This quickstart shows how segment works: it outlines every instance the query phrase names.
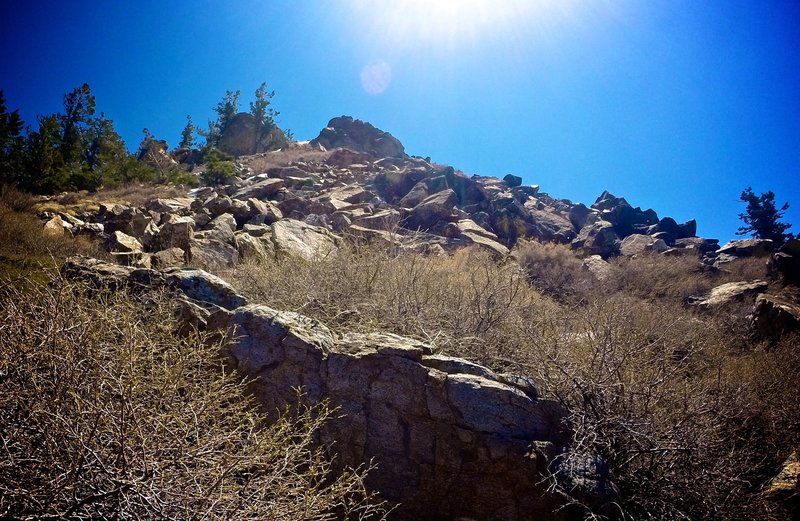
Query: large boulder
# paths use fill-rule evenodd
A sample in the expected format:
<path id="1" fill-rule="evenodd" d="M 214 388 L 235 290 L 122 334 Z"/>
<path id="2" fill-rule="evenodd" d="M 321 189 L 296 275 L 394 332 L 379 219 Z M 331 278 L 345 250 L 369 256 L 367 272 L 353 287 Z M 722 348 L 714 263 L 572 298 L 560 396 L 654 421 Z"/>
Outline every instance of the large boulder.
<path id="1" fill-rule="evenodd" d="M 218 277 L 199 269 L 188 269 L 167 270 L 166 283 L 171 287 L 177 289 L 190 298 L 201 303 L 211 304 L 231 310 L 247 304 L 246 299 L 240 295 L 226 282 Z"/>
<path id="2" fill-rule="evenodd" d="M 120 231 L 114 231 L 109 237 L 109 239 L 106 244 L 107 249 L 112 252 L 139 253 L 143 252 L 143 246 L 136 238 L 128 235 Z"/>
<path id="3" fill-rule="evenodd" d="M 180 248 L 187 252 L 189 245 L 195 226 L 195 221 L 190 217 L 177 217 L 171 214 L 166 221 L 161 225 L 156 236 L 152 241 L 154 250 L 160 250 L 175 247 Z"/>
<path id="4" fill-rule="evenodd" d="M 248 113 L 238 113 L 230 120 L 220 136 L 218 146 L 221 151 L 234 156 L 250 155 L 272 149 L 277 135 L 282 138 L 282 132 L 276 128 L 271 133 L 266 133 L 255 117 Z"/>
<path id="5" fill-rule="evenodd" d="M 403 226 L 413 230 L 417 229 L 425 231 L 434 227 L 441 221 L 447 222 L 452 221 L 453 210 L 458 203 L 458 199 L 456 194 L 452 189 L 447 189 L 429 196 L 413 209 L 408 217 L 403 221 Z"/>
<path id="6" fill-rule="evenodd" d="M 604 260 L 619 253 L 620 241 L 615 229 L 614 225 L 604 220 L 600 220 L 590 225 L 584 226 L 578 235 L 571 243 L 571 247 L 585 256 L 596 255 L 600 255 Z"/>
<path id="7" fill-rule="evenodd" d="M 751 325 L 752 331 L 757 338 L 768 339 L 774 339 L 785 333 L 797 330 L 800 326 L 800 303 L 797 299 L 784 295 L 760 294 L 756 299 L 754 308 L 751 318 Z"/>
<path id="8" fill-rule="evenodd" d="M 773 241 L 768 239 L 745 239 L 743 240 L 734 240 L 727 243 L 715 252 L 719 255 L 726 255 L 736 257 L 767 256 L 773 249 Z"/>
<path id="9" fill-rule="evenodd" d="M 311 141 L 312 146 L 320 145 L 327 149 L 342 148 L 347 148 L 366 153 L 378 158 L 387 157 L 406 157 L 403 145 L 397 139 L 387 132 L 381 130 L 366 122 L 354 119 L 349 116 L 341 116 L 330 120 L 326 128 L 321 131 L 317 138 Z"/>
<path id="10" fill-rule="evenodd" d="M 430 347 L 414 340 L 389 334 L 347 334 L 338 340 L 325 325 L 296 313 L 277 311 L 265 306 L 252 305 L 238 308 L 229 319 L 230 338 L 225 351 L 242 374 L 254 379 L 253 392 L 268 414 L 274 415 L 301 402 L 311 406 L 325 400 L 339 412 L 322 427 L 319 440 L 331 452 L 335 470 L 374 463 L 365 483 L 367 487 L 400 504 L 394 515 L 399 519 L 450 519 L 463 518 L 497 520 L 569 519 L 570 510 L 555 511 L 569 502 L 569 498 L 549 490 L 545 476 L 554 456 L 569 443 L 569 434 L 564 427 L 565 412 L 557 403 L 536 398 L 529 385 L 514 386 L 519 379 L 499 377 L 489 370 L 463 360 L 430 355 Z M 596 502 L 601 504 L 614 498 L 609 494 Z"/>
<path id="11" fill-rule="evenodd" d="M 308 260 L 324 257 L 338 250 L 335 239 L 330 232 L 323 228 L 292 219 L 282 219 L 271 226 L 271 238 L 278 253 L 302 258 Z"/>
<path id="12" fill-rule="evenodd" d="M 665 251 L 669 248 L 662 239 L 657 239 L 647 235 L 637 234 L 631 234 L 620 242 L 620 254 L 626 256 L 632 256 L 647 252 L 655 252 L 660 253 Z"/>
<path id="13" fill-rule="evenodd" d="M 246 184 L 240 188 L 233 194 L 233 198 L 245 201 L 251 198 L 262 200 L 266 200 L 271 199 L 277 195 L 283 188 L 285 184 L 284 179 L 257 176 L 254 182 Z"/>
<path id="14" fill-rule="evenodd" d="M 526 231 L 526 236 L 534 238 L 542 242 L 550 242 L 567 243 L 576 237 L 576 235 L 572 224 L 568 218 L 547 207 L 543 209 L 537 209 L 526 202 L 525 206 L 528 212 Z"/>
<path id="15" fill-rule="evenodd" d="M 406 196 L 418 183 L 430 177 L 434 177 L 438 174 L 430 168 L 420 168 L 416 168 L 397 170 L 385 170 L 378 173 L 375 177 L 373 183 L 375 190 L 388 202 L 392 204 Z M 420 201 L 429 195 L 427 184 L 420 187 L 425 189 L 425 195 L 418 200 Z M 416 205 L 417 201 L 410 204 L 401 204 L 401 206 L 412 207 Z"/>
<path id="16" fill-rule="evenodd" d="M 715 287 L 707 294 L 701 297 L 693 296 L 688 298 L 687 303 L 706 309 L 718 307 L 735 302 L 742 302 L 748 300 L 752 302 L 756 295 L 767 290 L 768 282 L 757 280 L 755 281 L 746 281 L 726 283 Z"/>

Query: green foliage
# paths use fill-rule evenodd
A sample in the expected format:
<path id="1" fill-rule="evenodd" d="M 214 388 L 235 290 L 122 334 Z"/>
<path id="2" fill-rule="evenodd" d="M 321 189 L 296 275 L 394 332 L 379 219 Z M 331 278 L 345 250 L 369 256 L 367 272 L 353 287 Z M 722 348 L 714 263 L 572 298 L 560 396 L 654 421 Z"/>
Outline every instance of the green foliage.
<path id="1" fill-rule="evenodd" d="M 88 84 L 84 84 L 64 96 L 64 112 L 37 118 L 39 130 L 28 129 L 25 138 L 20 135 L 22 124 L 16 111 L 8 115 L 0 95 L 0 180 L 12 183 L 24 190 L 40 194 L 50 194 L 67 190 L 96 190 L 105 185 L 116 186 L 134 180 L 153 180 L 157 176 L 145 165 L 141 165 L 127 152 L 124 141 L 115 130 L 112 122 L 101 113 L 96 117 L 96 102 Z"/>
<path id="2" fill-rule="evenodd" d="M 241 93 L 238 89 L 237 91 L 227 91 L 225 96 L 221 102 L 213 109 L 218 115 L 219 134 L 225 131 L 230 122 L 237 113 L 239 105 L 239 98 Z"/>
<path id="3" fill-rule="evenodd" d="M 212 148 L 218 145 L 221 134 L 221 130 L 218 121 L 208 120 L 208 129 L 206 130 L 197 129 L 197 133 L 206 140 L 205 148 Z"/>
<path id="4" fill-rule="evenodd" d="M 181 140 L 179 144 L 179 148 L 192 148 L 195 144 L 194 140 L 194 136 L 195 128 L 191 116 L 187 114 L 187 121 L 186 125 L 182 131 L 181 136 Z"/>
<path id="5" fill-rule="evenodd" d="M 267 91 L 267 85 L 264 81 L 258 88 L 255 93 L 255 101 L 250 103 L 250 114 L 254 117 L 259 128 L 258 141 L 263 137 L 269 134 L 277 127 L 275 119 L 279 114 L 270 107 L 272 98 L 275 96 L 275 91 Z"/>
<path id="6" fill-rule="evenodd" d="M 780 246 L 793 235 L 785 233 L 791 226 L 791 224 L 780 222 L 785 212 L 789 207 L 788 203 L 784 203 L 779 210 L 775 203 L 775 195 L 771 190 L 756 196 L 751 187 L 747 187 L 740 196 L 741 201 L 747 204 L 745 213 L 740 213 L 739 218 L 746 224 L 738 229 L 737 235 L 743 235 L 752 234 L 753 237 L 772 240 L 776 246 Z"/>
<path id="7" fill-rule="evenodd" d="M 256 122 L 257 130 L 254 141 L 266 150 L 275 150 L 284 146 L 288 141 L 292 139 L 291 134 L 283 131 L 278 127 L 275 120 L 279 114 L 271 106 L 275 91 L 269 91 L 265 81 L 255 90 L 255 100 L 250 103 L 250 113 Z M 240 90 L 234 91 L 228 90 L 223 98 L 213 109 L 218 116 L 216 120 L 208 122 L 208 130 L 200 130 L 190 126 L 192 118 L 188 118 L 189 122 L 182 135 L 186 141 L 190 127 L 206 140 L 206 148 L 218 147 L 220 137 L 227 128 L 239 109 Z"/>
<path id="8" fill-rule="evenodd" d="M 22 163 L 23 157 L 24 138 L 21 134 L 23 127 L 23 123 L 19 115 L 18 109 L 10 113 L 6 109 L 3 91 L 0 89 L 0 183 L 7 183 L 12 181 L 23 167 Z"/>
<path id="9" fill-rule="evenodd" d="M 94 122 L 92 118 L 95 112 L 96 103 L 88 84 L 85 83 L 64 96 L 64 103 L 65 113 L 59 116 L 62 134 L 60 144 L 61 154 L 65 164 L 76 163 L 80 161 L 88 140 L 86 135 Z"/>
<path id="10" fill-rule="evenodd" d="M 204 184 L 209 185 L 220 185 L 229 183 L 231 178 L 236 174 L 235 165 L 230 161 L 213 161 L 208 163 L 206 171 L 201 174 L 201 179 Z"/>
<path id="11" fill-rule="evenodd" d="M 61 129 L 57 115 L 38 117 L 39 131 L 29 131 L 25 144 L 25 170 L 22 175 L 17 178 L 17 184 L 24 190 L 36 193 L 54 193 L 65 188 L 69 182 L 69 175 L 65 168 L 64 159 L 58 148 L 61 138 Z"/>

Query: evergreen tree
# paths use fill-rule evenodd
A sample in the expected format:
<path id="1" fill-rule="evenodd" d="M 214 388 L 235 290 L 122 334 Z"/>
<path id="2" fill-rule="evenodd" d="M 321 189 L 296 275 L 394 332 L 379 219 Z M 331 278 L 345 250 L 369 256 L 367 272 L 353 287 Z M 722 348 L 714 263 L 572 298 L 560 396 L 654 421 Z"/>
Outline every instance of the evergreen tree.
<path id="1" fill-rule="evenodd" d="M 267 134 L 276 126 L 275 119 L 279 114 L 270 107 L 271 103 L 271 99 L 276 95 L 274 91 L 268 92 L 266 81 L 259 86 L 255 93 L 255 101 L 250 103 L 250 113 L 255 118 L 256 122 L 263 131 L 263 135 Z"/>
<path id="2" fill-rule="evenodd" d="M 218 145 L 221 133 L 220 124 L 216 121 L 208 120 L 208 130 L 204 131 L 200 129 L 197 129 L 197 133 L 206 140 L 204 148 L 206 149 L 210 149 L 214 148 Z"/>
<path id="3" fill-rule="evenodd" d="M 91 93 L 89 85 L 85 83 L 64 96 L 64 103 L 65 113 L 60 116 L 61 129 L 62 133 L 60 146 L 61 154 L 65 164 L 69 165 L 80 161 L 86 145 L 86 134 L 93 121 L 92 117 L 95 112 L 95 98 Z"/>
<path id="4" fill-rule="evenodd" d="M 784 203 L 779 210 L 775 203 L 775 195 L 771 190 L 756 196 L 751 187 L 747 187 L 740 196 L 740 200 L 747 204 L 745 213 L 740 213 L 739 218 L 746 224 L 738 229 L 737 235 L 745 235 L 750 234 L 755 238 L 772 240 L 776 247 L 780 246 L 793 235 L 785 233 L 791 224 L 780 222 L 785 212 L 789 207 L 788 203 Z"/>
<path id="5" fill-rule="evenodd" d="M 86 172 L 83 183 L 85 189 L 95 190 L 101 186 L 116 186 L 127 181 L 126 166 L 131 158 L 126 149 L 124 141 L 114 128 L 112 120 L 106 119 L 102 113 L 100 117 L 94 120 L 87 134 L 87 146 L 84 153 L 84 168 Z"/>
<path id="6" fill-rule="evenodd" d="M 42 194 L 53 193 L 65 189 L 68 184 L 69 178 L 60 149 L 62 130 L 59 115 L 52 115 L 38 118 L 39 128 L 37 132 L 29 129 L 25 144 L 25 168 L 23 174 L 17 181 L 20 188 L 29 192 Z"/>
<path id="7" fill-rule="evenodd" d="M 23 126 L 18 110 L 8 113 L 5 103 L 4 94 L 0 89 L 0 184 L 6 183 L 13 184 L 22 173 L 23 163 L 23 155 L 24 139 L 21 133 Z"/>
<path id="8" fill-rule="evenodd" d="M 233 118 L 238 112 L 239 104 L 240 90 L 234 91 L 227 91 L 225 96 L 221 102 L 214 109 L 218 116 L 218 121 L 217 119 L 219 134 L 222 134 L 230 123 Z"/>
<path id="9" fill-rule="evenodd" d="M 181 134 L 181 140 L 179 144 L 179 148 L 191 148 L 195 145 L 194 138 L 195 127 L 194 127 L 191 115 L 187 115 L 187 122 Z"/>

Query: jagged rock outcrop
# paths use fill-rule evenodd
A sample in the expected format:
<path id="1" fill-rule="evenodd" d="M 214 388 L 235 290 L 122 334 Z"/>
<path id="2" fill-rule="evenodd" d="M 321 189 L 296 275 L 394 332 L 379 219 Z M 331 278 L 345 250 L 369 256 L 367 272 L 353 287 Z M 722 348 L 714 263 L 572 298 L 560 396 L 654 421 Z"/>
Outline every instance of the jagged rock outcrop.
<path id="1" fill-rule="evenodd" d="M 792 519 L 797 519 L 800 515 L 800 451 L 795 450 L 784 462 L 779 472 L 771 482 L 764 492 L 764 496 L 768 499 L 784 506 Z"/>
<path id="2" fill-rule="evenodd" d="M 430 348 L 413 340 L 386 334 L 349 334 L 337 340 L 323 325 L 296 314 L 276 311 L 264 306 L 248 306 L 236 310 L 229 323 L 235 337 L 227 349 L 241 372 L 258 378 L 254 392 L 268 409 L 278 410 L 295 399 L 294 387 L 305 389 L 304 400 L 314 403 L 325 398 L 345 415 L 325 425 L 321 441 L 330 448 L 338 465 L 353 466 L 372 460 L 378 467 L 367 477 L 367 485 L 389 499 L 400 501 L 403 518 L 438 519 L 464 516 L 483 519 L 532 519 L 551 515 L 560 498 L 546 494 L 543 485 L 531 479 L 548 463 L 544 454 L 569 441 L 559 419 L 564 414 L 555 403 L 532 398 L 519 389 L 502 383 L 488 369 L 454 358 L 449 367 L 440 357 L 426 366 Z M 526 457 L 532 445 L 540 448 L 541 455 Z M 457 372 L 470 364 L 474 374 Z"/>
<path id="3" fill-rule="evenodd" d="M 715 252 L 719 255 L 727 255 L 735 257 L 767 256 L 773 249 L 773 241 L 766 239 L 746 239 L 730 241 Z"/>
<path id="4" fill-rule="evenodd" d="M 368 123 L 348 116 L 340 116 L 330 120 L 327 126 L 320 133 L 318 137 L 311 141 L 311 146 L 322 146 L 327 149 L 345 148 L 367 153 L 377 158 L 390 157 L 405 157 L 404 147 L 397 139 L 387 132 L 381 131 Z"/>
<path id="5" fill-rule="evenodd" d="M 179 335 L 196 328 L 227 331 L 223 354 L 241 374 L 254 379 L 251 389 L 269 418 L 288 408 L 325 402 L 339 412 L 323 425 L 319 441 L 330 453 L 335 470 L 373 463 L 365 485 L 390 500 L 401 502 L 392 519 L 572 520 L 586 513 L 573 504 L 575 499 L 549 489 L 546 478 L 552 471 L 571 486 L 579 500 L 601 510 L 615 500 L 617 492 L 609 475 L 596 473 L 597 456 L 585 457 L 591 464 L 560 469 L 557 456 L 570 448 L 571 438 L 564 409 L 555 402 L 540 398 L 534 382 L 519 374 L 499 374 L 466 360 L 434 354 L 427 344 L 396 335 L 380 333 L 335 335 L 324 324 L 299 314 L 248 303 L 224 281 L 199 269 L 154 270 L 119 266 L 88 258 L 70 258 L 62 268 L 63 277 L 84 280 L 95 287 L 138 292 L 163 288 L 176 293 Z"/>

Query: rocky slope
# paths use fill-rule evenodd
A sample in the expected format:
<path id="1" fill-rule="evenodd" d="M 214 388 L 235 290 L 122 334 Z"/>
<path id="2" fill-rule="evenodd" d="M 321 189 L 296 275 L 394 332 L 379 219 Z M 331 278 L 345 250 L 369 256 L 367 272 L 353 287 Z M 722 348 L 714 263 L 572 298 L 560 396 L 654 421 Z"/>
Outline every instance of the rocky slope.
<path id="1" fill-rule="evenodd" d="M 80 258 L 67 263 L 63 274 L 107 287 L 140 290 L 168 288 L 178 296 L 184 326 L 225 331 L 225 354 L 242 374 L 258 378 L 254 390 L 268 414 L 300 402 L 314 404 L 327 399 L 344 414 L 327 425 L 321 437 L 339 467 L 376 463 L 367 484 L 388 499 L 402 501 L 398 518 L 567 519 L 584 514 L 580 507 L 555 509 L 578 502 L 601 512 L 616 499 L 613 481 L 600 460 L 589 453 L 569 460 L 587 462 L 578 468 L 560 469 L 558 455 L 572 450 L 564 412 L 555 403 L 539 398 L 534 383 L 515 374 L 499 374 L 465 360 L 433 355 L 429 345 L 386 333 L 335 335 L 326 326 L 301 315 L 247 302 L 223 281 L 201 270 L 235 266 L 241 260 L 288 256 L 309 260 L 334 254 L 348 242 L 369 243 L 436 256 L 472 245 L 505 259 L 521 238 L 569 244 L 591 272 L 601 277 L 607 258 L 652 252 L 661 255 L 691 255 L 711 269 L 742 256 L 771 254 L 771 245 L 761 241 L 737 241 L 719 248 L 716 240 L 697 237 L 695 221 L 680 223 L 605 192 L 590 206 L 552 197 L 511 174 L 503 178 L 468 176 L 454 168 L 407 155 L 400 141 L 368 124 L 344 116 L 333 119 L 315 140 L 281 151 L 237 157 L 238 176 L 227 185 L 195 189 L 182 198 L 152 200 L 139 207 L 108 203 L 93 213 L 47 215 L 46 228 L 52 233 L 87 234 L 101 242 L 118 265 Z M 729 299 L 758 297 L 752 324 L 762 337 L 797 327 L 800 310 L 791 291 L 769 295 L 763 282 L 750 282 L 723 288 L 689 302 L 709 309 Z M 797 282 L 798 244 L 793 240 L 770 258 L 789 288 Z M 231 150 L 245 150 L 252 138 L 242 129 L 238 135 L 224 137 Z M 550 491 L 545 476 L 556 476 L 573 496 Z"/>

